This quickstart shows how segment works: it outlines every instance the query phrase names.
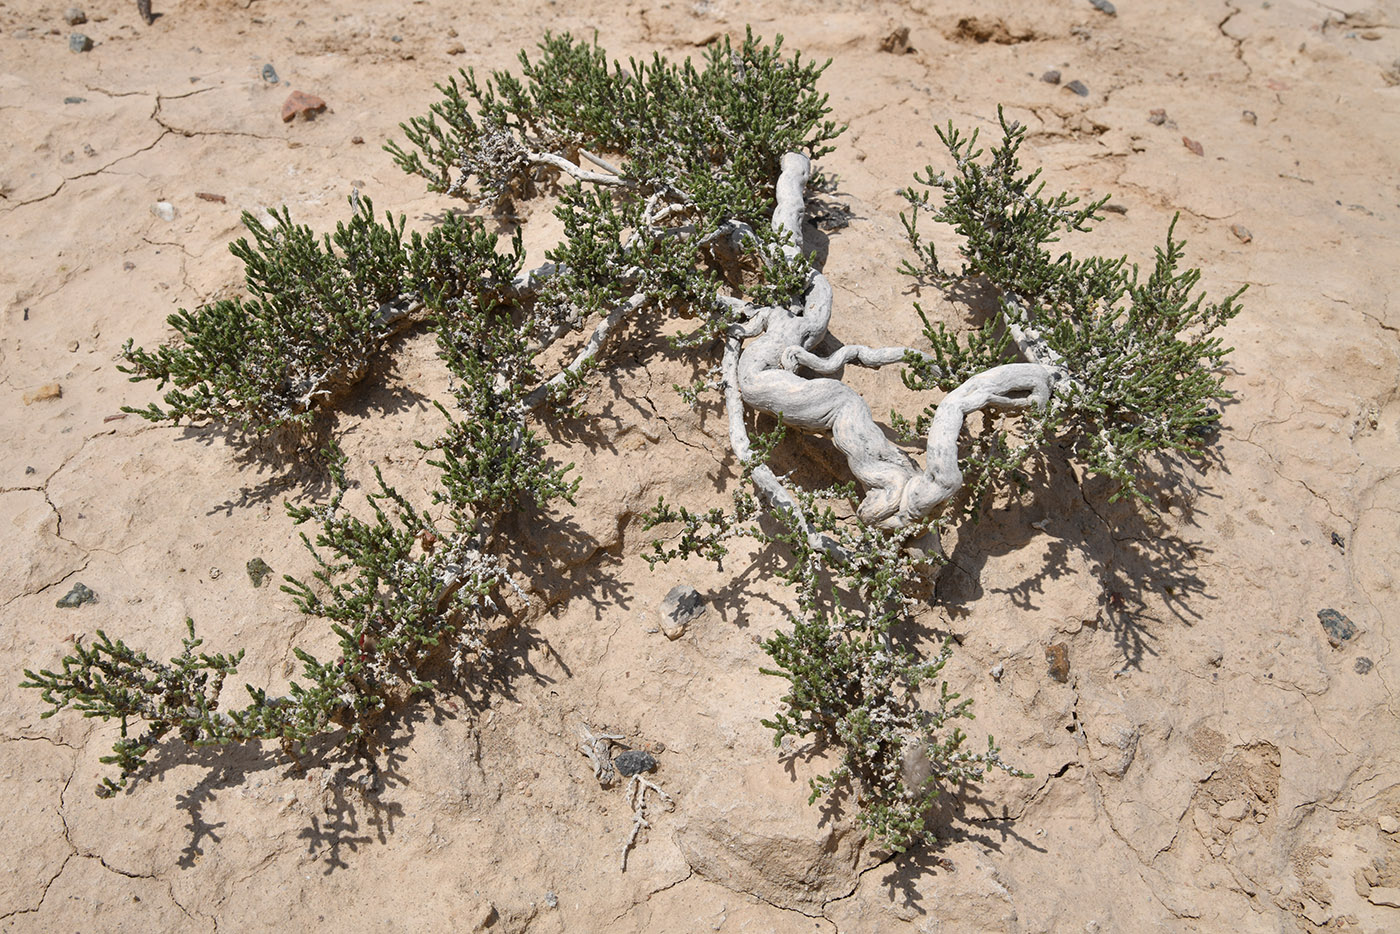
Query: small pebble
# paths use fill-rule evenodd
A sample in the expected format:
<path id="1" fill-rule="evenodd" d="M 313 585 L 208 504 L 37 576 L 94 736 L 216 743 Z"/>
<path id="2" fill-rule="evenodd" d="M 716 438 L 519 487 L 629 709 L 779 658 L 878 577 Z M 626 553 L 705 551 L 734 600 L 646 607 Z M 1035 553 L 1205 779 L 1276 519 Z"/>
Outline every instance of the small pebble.
<path id="1" fill-rule="evenodd" d="M 654 770 L 657 765 L 657 760 L 649 753 L 644 750 L 630 748 L 613 757 L 613 764 L 617 772 L 626 778 L 637 774 Z"/>
<path id="2" fill-rule="evenodd" d="M 226 197 L 222 195 L 206 192 L 196 192 L 194 197 L 207 201 L 217 203 L 227 203 Z"/>
<path id="3" fill-rule="evenodd" d="M 64 18 L 67 24 L 71 26 L 81 25 L 87 22 L 87 16 L 81 8 L 71 7 L 64 12 Z"/>
<path id="4" fill-rule="evenodd" d="M 25 471 L 25 475 L 32 475 L 36 473 L 36 469 L 32 466 L 26 466 Z"/>
<path id="5" fill-rule="evenodd" d="M 1204 156 L 1204 151 L 1202 144 L 1185 136 L 1182 136 L 1182 142 L 1185 147 L 1197 156 Z"/>
<path id="6" fill-rule="evenodd" d="M 93 41 L 87 36 L 80 33 L 71 33 L 69 39 L 69 50 L 76 53 L 81 53 L 90 51 L 93 47 Z"/>
<path id="7" fill-rule="evenodd" d="M 1043 82 L 1053 85 L 1058 85 L 1061 80 L 1061 74 L 1058 70 L 1052 69 L 1043 73 L 1040 79 Z"/>
<path id="8" fill-rule="evenodd" d="M 1148 122 L 1153 125 L 1163 125 L 1167 119 L 1167 115 L 1164 108 L 1154 108 L 1149 112 Z"/>
<path id="9" fill-rule="evenodd" d="M 97 594 L 78 581 L 66 595 L 58 600 L 55 605 L 59 608 L 76 608 L 85 604 L 97 602 Z"/>
<path id="10" fill-rule="evenodd" d="M 222 573 L 220 568 L 215 567 L 211 567 L 209 571 L 209 578 L 212 580 L 216 580 L 220 578 Z"/>
<path id="11" fill-rule="evenodd" d="M 355 145 L 363 145 L 364 141 L 363 137 L 356 135 L 351 138 L 351 143 Z"/>
<path id="12" fill-rule="evenodd" d="M 272 571 L 271 567 L 260 557 L 254 557 L 247 562 L 246 569 L 249 579 L 255 588 L 261 587 Z"/>
<path id="13" fill-rule="evenodd" d="M 466 51 L 464 46 L 460 43 L 454 43 L 447 48 L 446 53 L 450 56 L 454 56 L 462 54 Z"/>
<path id="14" fill-rule="evenodd" d="M 1116 15 L 1116 7 L 1108 0 L 1089 0 L 1090 4 L 1103 13 L 1110 16 Z"/>
<path id="15" fill-rule="evenodd" d="M 1335 648 L 1355 637 L 1357 633 L 1357 629 L 1355 625 L 1348 617 L 1332 608 L 1324 608 L 1318 612 L 1317 616 L 1327 635 L 1329 643 Z"/>
<path id="16" fill-rule="evenodd" d="M 1247 110 L 1242 111 L 1242 119 L 1246 122 L 1252 125 L 1257 125 L 1257 116 L 1253 111 Z"/>
<path id="17" fill-rule="evenodd" d="M 160 219 L 167 222 L 171 222 L 175 219 L 176 211 L 173 205 L 170 202 L 163 201 L 155 203 L 151 207 L 151 213 Z"/>
<path id="18" fill-rule="evenodd" d="M 1080 81 L 1076 79 L 1063 86 L 1066 90 L 1070 91 L 1081 97 L 1087 97 L 1089 94 L 1089 89 Z"/>
<path id="19" fill-rule="evenodd" d="M 289 122 L 299 115 L 308 120 L 314 119 L 316 115 L 326 110 L 327 106 L 326 102 L 320 98 L 300 91 L 293 91 L 284 102 L 281 113 L 282 122 Z"/>
<path id="20" fill-rule="evenodd" d="M 85 98 L 77 96 L 64 97 L 64 104 L 78 104 L 86 102 Z"/>
<path id="21" fill-rule="evenodd" d="M 134 263 L 129 261 L 123 262 L 123 270 L 129 272 L 135 269 L 136 267 Z"/>
<path id="22" fill-rule="evenodd" d="M 706 614 L 707 606 L 703 598 L 694 588 L 686 585 L 676 585 L 668 593 L 662 602 L 659 611 L 660 628 L 667 638 L 674 641 L 684 634 L 689 624 Z"/>
<path id="23" fill-rule="evenodd" d="M 906 25 L 897 28 L 882 40 L 878 49 L 883 52 L 899 55 L 914 51 L 909 41 L 910 30 Z"/>
<path id="24" fill-rule="evenodd" d="M 261 70 L 261 77 L 267 83 L 275 85 L 279 83 L 279 79 L 276 71 L 273 65 L 269 63 L 263 66 Z"/>
<path id="25" fill-rule="evenodd" d="M 1237 224 L 1230 226 L 1231 231 L 1241 242 L 1248 243 L 1252 241 L 1252 234 L 1247 227 Z"/>
<path id="26" fill-rule="evenodd" d="M 1389 815 L 1383 815 L 1378 820 L 1378 825 L 1381 830 L 1388 834 L 1395 834 L 1400 831 L 1400 821 L 1395 816 Z"/>
<path id="27" fill-rule="evenodd" d="M 1067 683 L 1070 671 L 1070 663 L 1068 649 L 1064 643 L 1055 643 L 1046 647 L 1045 654 L 1050 676 L 1057 682 Z"/>
<path id="28" fill-rule="evenodd" d="M 1004 666 L 1002 663 L 998 663 L 991 668 L 989 672 L 992 679 L 997 682 L 1001 681 L 1004 675 Z"/>
<path id="29" fill-rule="evenodd" d="M 76 340 L 68 341 L 67 348 L 69 352 L 76 352 L 79 348 L 79 341 Z"/>
<path id="30" fill-rule="evenodd" d="M 30 405 L 36 402 L 58 399 L 62 397 L 62 389 L 60 383 L 53 383 L 45 384 L 35 389 L 24 393 L 22 398 L 25 405 Z"/>
<path id="31" fill-rule="evenodd" d="M 1242 799 L 1236 799 L 1227 803 L 1220 808 L 1219 815 L 1222 819 L 1233 822 L 1238 822 L 1249 816 L 1253 810 L 1250 804 Z"/>
<path id="32" fill-rule="evenodd" d="M 1364 675 L 1371 671 L 1374 663 L 1369 657 L 1362 656 L 1357 658 L 1354 664 L 1354 669 L 1357 674 Z"/>
<path id="33" fill-rule="evenodd" d="M 1345 541 L 1339 533 L 1334 531 L 1330 533 L 1330 540 L 1332 545 L 1345 552 Z"/>

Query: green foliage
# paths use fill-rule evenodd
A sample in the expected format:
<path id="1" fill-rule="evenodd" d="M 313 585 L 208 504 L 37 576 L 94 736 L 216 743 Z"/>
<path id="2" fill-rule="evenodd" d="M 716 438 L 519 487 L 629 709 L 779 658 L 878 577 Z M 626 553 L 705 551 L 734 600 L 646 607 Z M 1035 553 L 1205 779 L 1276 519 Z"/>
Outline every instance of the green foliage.
<path id="1" fill-rule="evenodd" d="M 579 481 L 565 477 L 573 465 L 558 468 L 547 460 L 544 443 L 527 424 L 529 391 L 538 376 L 528 341 L 529 330 L 519 326 L 507 307 L 465 313 L 450 304 L 436 319 L 440 354 L 457 381 L 453 389 L 456 413 L 435 402 L 449 424 L 435 446 L 440 459 L 428 461 L 442 472 L 441 486 L 433 492 L 435 501 L 445 505 L 456 523 L 465 527 L 475 520 L 493 521 L 497 515 L 521 508 L 545 509 L 555 498 L 571 502 Z"/>
<path id="2" fill-rule="evenodd" d="M 769 222 L 782 154 L 793 150 L 820 156 L 841 130 L 825 118 L 830 108 L 814 88 L 825 66 L 781 55 L 781 38 L 767 46 L 750 33 L 737 48 L 726 39 L 710 47 L 702 64 L 669 62 L 661 57 L 609 66 L 602 49 L 565 35 L 545 37 L 535 62 L 522 52 L 520 77 L 494 71 L 483 83 L 469 70 L 438 88 L 444 96 L 428 112 L 401 125 L 408 146 L 393 142 L 386 147 L 403 169 L 426 178 L 431 189 L 502 209 L 514 199 L 534 196 L 547 178 L 563 181 L 554 210 L 565 228 L 560 243 L 546 255 L 556 269 L 535 298 L 537 318 L 576 327 L 639 293 L 653 306 L 700 318 L 695 329 L 677 338 L 678 347 L 693 348 L 715 341 L 733 321 L 731 312 L 714 298 L 725 285 L 743 288 L 755 302 L 788 301 L 805 287 L 808 260 L 785 258 Z M 566 159 L 587 182 L 574 182 L 551 160 Z M 582 154 L 589 150 L 618 162 L 616 169 L 595 155 L 596 169 Z"/>
<path id="3" fill-rule="evenodd" d="M 429 686 L 421 677 L 428 660 L 447 651 L 455 671 L 485 651 L 486 620 L 496 611 L 491 594 L 506 578 L 502 561 L 481 551 L 485 541 L 475 528 L 437 529 L 431 520 L 385 482 L 376 467 L 377 492 L 366 497 L 374 521 L 365 521 L 343 510 L 344 478 L 337 475 L 338 490 L 329 503 L 318 507 L 288 507 L 288 513 L 297 524 L 313 520 L 321 526 L 314 543 L 307 541 L 319 567 L 314 573 L 319 589 L 291 578 L 285 588 L 304 613 L 327 620 L 340 641 L 340 657 L 333 666 L 348 688 L 345 701 L 354 713 L 349 725 L 352 738 L 361 735 L 369 716 L 382 707 L 389 692 L 417 693 Z"/>
<path id="4" fill-rule="evenodd" d="M 165 408 L 123 409 L 153 420 L 220 421 L 248 434 L 261 435 L 285 426 L 307 428 L 318 409 L 364 376 L 386 338 L 399 326 L 407 299 L 402 286 L 408 259 L 403 238 L 403 218 L 376 222 L 369 199 L 351 199 L 355 209 L 349 223 L 338 223 L 335 233 L 319 238 L 309 227 L 294 224 L 286 208 L 274 215 L 275 224 L 269 228 L 248 212 L 242 217 L 254 240 L 240 239 L 229 248 L 244 264 L 248 297 L 217 301 L 191 312 L 183 309 L 167 319 L 180 336 L 180 343 L 149 351 L 126 344 L 123 353 L 132 381 L 156 380 L 160 389 L 174 385 L 164 396 Z"/>
<path id="5" fill-rule="evenodd" d="M 420 446 L 440 476 L 426 508 L 414 504 L 376 472 L 373 491 L 352 495 L 341 454 L 329 452 L 335 493 L 321 505 L 287 507 L 317 565 L 311 579 L 283 586 L 303 613 L 328 623 L 338 646 L 328 662 L 295 648 L 303 673 L 282 698 L 250 685 L 245 708 L 221 711 L 219 692 L 243 656 L 198 654 L 192 622 L 183 653 L 164 664 L 101 633 L 90 647 L 80 640 L 59 671 L 25 672 L 53 713 L 66 708 L 122 724 L 102 794 L 120 790 L 168 735 L 208 745 L 275 739 L 290 752 L 321 736 L 362 744 L 385 711 L 449 675 L 459 680 L 484 656 L 517 553 L 504 518 L 573 499 L 580 480 L 554 461 L 531 425 L 547 401 L 563 408 L 599 363 L 607 334 L 636 322 L 642 307 L 691 320 L 672 343 L 701 361 L 686 400 L 718 385 L 714 347 L 743 316 L 738 306 L 788 305 L 802 298 L 814 269 L 769 222 L 783 153 L 824 154 L 839 133 L 815 84 L 824 69 L 747 34 L 743 44 L 715 43 L 700 64 L 653 59 L 610 64 L 599 45 L 548 35 L 517 76 L 496 71 L 481 83 L 470 70 L 440 86 L 442 99 L 402 126 L 407 143 L 385 147 L 401 167 L 428 180 L 430 189 L 506 212 L 513 201 L 550 191 L 563 233 L 544 267 L 525 276 L 521 234 L 505 250 L 478 220 L 451 213 L 431 231 L 405 236 L 404 218 L 376 222 L 370 203 L 353 198 L 354 216 L 320 239 L 283 210 L 269 229 L 245 214 L 252 238 L 231 247 L 245 265 L 248 295 L 170 317 L 183 343 L 152 352 L 126 346 L 127 373 L 175 387 L 143 417 L 221 421 L 251 435 L 311 424 L 318 410 L 356 381 L 411 310 L 426 309 L 452 383 L 441 436 Z M 1144 458 L 1164 449 L 1196 453 L 1216 421 L 1224 349 L 1215 332 L 1237 312 L 1235 297 L 1207 305 L 1171 231 L 1145 277 L 1125 260 L 1079 259 L 1047 249 L 1064 233 L 1086 230 L 1104 203 L 1042 196 L 1044 186 L 1018 162 L 1025 131 L 1002 118 L 1002 141 L 985 160 L 973 136 L 940 130 L 957 169 L 917 176 L 904 224 L 916 258 L 902 269 L 922 282 L 989 286 L 1001 299 L 997 314 L 970 334 L 955 333 L 917 307 L 932 353 L 905 361 L 909 388 L 947 393 L 974 375 L 1017 359 L 1028 334 L 1058 376 L 1049 405 L 1026 412 L 1015 434 L 998 423 L 963 444 L 964 509 L 973 514 L 994 485 L 1023 482 L 1026 462 L 1052 440 L 1065 439 L 1088 465 L 1136 496 Z M 851 519 L 854 483 L 765 503 L 751 486 L 783 435 L 782 426 L 756 440 L 730 508 L 696 511 L 659 501 L 645 528 L 672 527 L 648 559 L 650 564 L 698 555 L 721 564 L 735 537 L 750 537 L 786 555 L 780 575 L 794 595 L 786 626 L 763 644 L 787 690 L 769 720 L 776 746 L 792 738 L 840 748 L 840 764 L 811 782 L 811 800 L 853 788 L 862 827 L 898 851 L 927 836 L 926 815 L 938 794 L 998 770 L 1020 776 L 989 737 L 985 752 L 966 749 L 970 702 L 939 682 L 952 646 L 921 658 L 912 626 L 936 561 L 920 546 L 948 517 L 890 533 Z M 594 347 L 547 380 L 538 360 L 555 341 L 601 316 Z M 960 237 L 964 266 L 950 272 L 917 227 L 923 213 Z M 925 435 L 937 406 L 893 423 L 908 436 Z"/>
<path id="6" fill-rule="evenodd" d="M 394 266 L 360 270 L 360 278 L 386 293 L 419 295 L 433 309 L 441 356 L 456 379 L 454 412 L 442 405 L 446 431 L 433 446 L 442 478 L 432 500 L 446 509 L 436 522 L 374 472 L 377 490 L 365 496 L 366 519 L 344 505 L 350 488 L 338 450 L 326 452 L 336 492 L 325 505 L 287 507 L 294 524 L 315 523 L 317 534 L 302 537 L 317 562 L 311 583 L 290 578 L 284 588 L 304 614 L 326 621 L 338 640 L 337 657 L 326 662 L 297 647 L 304 678 L 280 698 L 249 685 L 250 703 L 241 709 L 218 712 L 218 692 L 241 656 L 194 656 L 193 623 L 184 654 L 165 665 L 102 634 L 91 649 L 80 643 L 58 672 L 27 673 L 25 686 L 41 689 L 52 713 L 69 706 L 89 716 L 121 719 L 122 736 L 106 761 L 118 767 L 117 779 L 106 779 L 100 792 L 111 795 L 144 767 L 149 753 L 172 731 L 190 744 L 213 745 L 278 739 L 289 752 L 304 747 L 309 740 L 336 731 L 341 742 L 360 743 L 386 707 L 428 689 L 433 673 L 444 667 L 459 679 L 487 653 L 486 636 L 499 607 L 499 587 L 510 586 L 496 528 L 504 514 L 570 497 L 578 482 L 547 460 L 542 443 L 525 426 L 524 392 L 535 375 L 513 297 L 522 254 L 519 238 L 506 253 L 476 220 L 452 216 L 428 234 L 402 238 L 402 222 L 378 228 L 366 206 L 353 233 L 342 227 L 332 239 L 347 263 L 366 254 L 357 244 L 395 242 Z M 259 265 L 249 281 L 267 289 L 273 284 Z M 300 240 L 304 256 L 320 256 L 309 233 Z M 131 720 L 148 724 L 139 737 L 127 736 Z M 267 253 L 280 256 L 271 237 L 261 237 Z"/>
<path id="7" fill-rule="evenodd" d="M 923 319 L 936 366 L 911 360 L 906 382 L 913 388 L 949 391 L 970 375 L 1016 358 L 1008 336 L 1014 326 L 1041 338 L 1064 375 L 1049 405 L 1028 414 L 1030 441 L 1017 447 L 1003 437 L 990 444 L 994 451 L 984 465 L 989 479 L 1014 472 L 1039 443 L 1055 437 L 1068 441 L 1090 470 L 1118 481 L 1119 493 L 1148 501 L 1140 480 L 1147 457 L 1162 451 L 1198 454 L 1221 417 L 1214 403 L 1226 395 L 1219 369 L 1229 351 L 1215 332 L 1240 311 L 1236 301 L 1243 288 L 1216 304 L 1195 293 L 1200 270 L 1179 271 L 1185 244 L 1174 237 L 1175 220 L 1148 276 L 1126 260 L 1053 254 L 1046 248 L 1064 233 L 1087 230 L 1107 198 L 1080 207 L 1067 193 L 1045 198 L 1039 170 L 1025 173 L 1017 156 L 1026 132 L 999 113 L 1003 139 L 984 162 L 975 132 L 966 138 L 951 126 L 938 132 L 957 166 L 952 176 L 928 167 L 905 194 L 913 209 L 902 218 L 918 262 L 905 261 L 902 271 L 923 281 L 942 283 L 971 280 L 988 283 L 1000 295 L 999 316 L 965 339 Z M 917 225 L 924 211 L 959 234 L 964 265 L 956 272 L 947 271 Z M 917 425 L 924 428 L 935 407 L 929 407 Z"/>
<path id="8" fill-rule="evenodd" d="M 921 660 L 914 648 L 896 642 L 892 631 L 911 622 L 917 603 L 909 591 L 930 574 L 929 557 L 913 544 L 930 530 L 925 525 L 891 533 L 842 520 L 832 504 L 837 499 L 855 500 L 853 485 L 797 495 L 797 510 L 763 509 L 747 488 L 735 492 L 733 510 L 712 509 L 702 515 L 661 502 L 645 518 L 646 529 L 677 523 L 680 530 L 668 540 L 656 539 L 650 564 L 698 555 L 722 565 L 730 540 L 741 535 L 784 548 L 789 561 L 777 575 L 793 588 L 795 608 L 788 613 L 789 628 L 766 639 L 763 647 L 775 665 L 761 672 L 788 680 L 789 687 L 776 714 L 762 723 L 773 731 L 775 747 L 787 737 L 806 738 L 841 749 L 841 762 L 833 771 L 810 780 L 810 803 L 854 784 L 859 822 L 882 845 L 900 853 L 926 836 L 926 815 L 941 792 L 981 778 L 991 769 L 1026 775 L 1005 762 L 991 737 L 985 752 L 968 752 L 957 720 L 972 719 L 971 703 L 941 684 L 928 706 L 923 702 L 952 653 L 951 644 L 930 660 Z M 745 469 L 745 481 L 763 463 L 783 433 L 779 430 L 755 441 L 756 456 Z M 847 558 L 837 562 L 812 545 L 809 532 L 830 536 Z"/>
<path id="9" fill-rule="evenodd" d="M 120 720 L 121 736 L 112 754 L 100 761 L 119 767 L 119 781 L 105 778 L 97 793 L 106 798 L 125 786 L 127 778 L 143 764 L 146 756 L 172 730 L 190 744 L 215 742 L 226 733 L 226 723 L 217 713 L 220 692 L 227 676 L 235 674 L 244 652 L 230 655 L 193 654 L 203 641 L 195 638 L 193 620 L 186 620 L 188 635 L 183 641 L 184 651 L 167 663 L 158 662 L 118 640 L 113 641 L 100 629 L 91 647 L 77 640 L 73 655 L 63 658 L 61 672 L 25 670 L 21 687 L 38 689 L 51 708 L 42 714 L 45 719 L 66 708 L 76 710 L 86 717 Z M 145 731 L 133 738 L 129 731 L 133 721 L 146 723 Z"/>
<path id="10" fill-rule="evenodd" d="M 709 47 L 702 65 L 669 62 L 658 54 L 649 61 L 609 64 L 600 47 L 578 42 L 567 34 L 545 36 L 537 63 L 521 52 L 521 78 L 496 71 L 482 84 L 469 69 L 439 88 L 444 96 L 425 114 L 401 124 L 409 149 L 395 142 L 385 147 L 404 170 L 426 178 L 432 190 L 498 205 L 511 198 L 532 196 L 542 175 L 537 153 L 558 154 L 576 162 L 581 148 L 623 156 L 620 179 L 644 198 L 656 191 L 678 196 L 699 228 L 711 228 L 730 219 L 765 225 L 772 209 L 772 189 L 783 153 L 797 150 L 819 158 L 841 130 L 824 116 L 830 111 L 814 87 L 825 66 L 781 56 L 781 37 L 769 47 L 749 33 L 737 49 L 726 38 Z"/>

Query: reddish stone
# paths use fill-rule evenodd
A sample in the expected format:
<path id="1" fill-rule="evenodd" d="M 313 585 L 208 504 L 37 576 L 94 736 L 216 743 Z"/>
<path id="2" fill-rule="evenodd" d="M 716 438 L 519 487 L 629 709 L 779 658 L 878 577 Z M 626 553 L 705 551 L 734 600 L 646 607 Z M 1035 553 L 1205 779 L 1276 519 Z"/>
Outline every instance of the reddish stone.
<path id="1" fill-rule="evenodd" d="M 1063 683 L 1068 681 L 1070 670 L 1070 662 L 1068 649 L 1064 642 L 1052 644 L 1046 647 L 1045 652 L 1049 674 L 1056 681 Z"/>
<path id="2" fill-rule="evenodd" d="M 284 102 L 282 109 L 282 122 L 289 122 L 299 115 L 308 120 L 314 119 L 315 115 L 325 110 L 327 106 L 326 102 L 320 98 L 300 91 L 293 91 Z"/>

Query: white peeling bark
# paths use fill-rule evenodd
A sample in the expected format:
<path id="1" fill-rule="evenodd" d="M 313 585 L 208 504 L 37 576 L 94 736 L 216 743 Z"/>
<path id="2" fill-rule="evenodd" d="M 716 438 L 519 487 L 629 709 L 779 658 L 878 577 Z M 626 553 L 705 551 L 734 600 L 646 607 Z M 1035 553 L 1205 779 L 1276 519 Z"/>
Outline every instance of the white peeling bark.
<path id="1" fill-rule="evenodd" d="M 832 289 L 824 274 L 813 272 L 802 309 L 768 308 L 764 330 L 739 355 L 733 376 L 743 402 L 752 407 L 782 417 L 786 425 L 810 431 L 831 434 L 834 445 L 846 456 L 849 468 L 867 492 L 857 513 L 867 523 L 897 528 L 914 522 L 905 504 L 908 494 L 923 484 L 914 463 L 887 438 L 859 393 L 834 378 L 807 379 L 791 371 L 800 364 L 822 372 L 834 372 L 844 363 L 863 358 L 878 366 L 903 359 L 906 349 L 852 347 L 824 360 L 811 352 L 825 337 L 832 307 Z M 808 158 L 791 152 L 784 156 L 772 226 L 790 235 L 783 252 L 794 258 L 802 247 L 801 221 L 805 208 L 805 186 L 811 172 Z"/>
<path id="2" fill-rule="evenodd" d="M 1011 336 L 1029 362 L 999 366 L 972 377 L 951 392 L 938 407 L 927 441 L 927 466 L 921 471 L 887 438 L 859 393 L 830 376 L 849 363 L 878 367 L 900 362 L 919 352 L 903 347 L 874 348 L 852 344 L 825 358 L 812 351 L 825 338 L 831 312 L 833 290 L 823 274 L 812 273 L 802 309 L 766 308 L 749 323 L 733 327 L 726 347 L 724 374 L 732 446 L 742 462 L 752 457 L 739 403 L 782 417 L 786 425 L 829 434 L 866 492 L 857 513 L 864 522 L 892 529 L 906 528 L 928 517 L 963 487 L 963 475 L 958 462 L 958 440 L 968 414 L 988 407 L 1027 408 L 1046 405 L 1058 387 L 1072 384 L 1059 355 L 1040 337 L 1012 296 Z M 772 226 L 791 236 L 784 253 L 793 258 L 802 248 L 801 226 L 811 163 L 802 155 L 789 152 L 783 159 Z M 755 481 L 771 501 L 785 504 L 793 498 L 771 473 L 754 472 Z M 810 380 L 793 372 L 801 367 L 822 376 Z M 753 340 L 740 351 L 743 339 Z"/>

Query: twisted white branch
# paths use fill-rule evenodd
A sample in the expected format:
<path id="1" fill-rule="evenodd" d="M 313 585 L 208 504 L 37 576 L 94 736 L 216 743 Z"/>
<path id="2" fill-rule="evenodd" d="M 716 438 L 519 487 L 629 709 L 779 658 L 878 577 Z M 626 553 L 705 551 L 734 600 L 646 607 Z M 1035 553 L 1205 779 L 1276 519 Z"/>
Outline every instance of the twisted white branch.
<path id="1" fill-rule="evenodd" d="M 544 403 L 551 393 L 567 385 L 570 379 L 577 377 L 586 366 L 599 355 L 612 338 L 620 323 L 644 304 L 647 298 L 646 293 L 635 293 L 611 312 L 595 329 L 587 342 L 572 361 L 557 374 L 529 394 L 525 399 L 526 411 L 532 411 Z"/>
<path id="2" fill-rule="evenodd" d="M 962 487 L 963 475 L 958 463 L 958 439 L 967 415 L 987 407 L 1026 408 L 1045 405 L 1060 386 L 1073 384 L 1058 354 L 1043 340 L 1014 296 L 1008 298 L 1010 335 L 1029 362 L 999 366 L 966 380 L 941 402 L 929 431 L 926 468 L 922 472 L 883 434 L 863 397 L 836 379 L 824 378 L 851 363 L 877 368 L 926 354 L 903 347 L 874 348 L 852 344 L 825 358 L 812 351 L 825 338 L 832 307 L 832 289 L 824 274 L 813 272 L 802 309 L 764 308 L 748 324 L 732 328 L 726 348 L 724 369 L 732 446 L 742 462 L 752 456 L 734 395 L 751 407 L 782 417 L 786 425 L 831 434 L 833 443 L 846 457 L 851 472 L 867 491 L 857 513 L 863 521 L 889 528 L 904 528 L 930 515 Z M 783 252 L 792 259 L 802 248 L 801 224 L 811 163 L 799 153 L 784 156 L 772 226 L 790 235 Z M 772 502 L 784 504 L 793 498 L 771 474 L 754 471 L 755 481 Z M 801 366 L 824 377 L 808 380 L 793 372 Z M 749 337 L 754 340 L 740 352 L 738 346 Z"/>

